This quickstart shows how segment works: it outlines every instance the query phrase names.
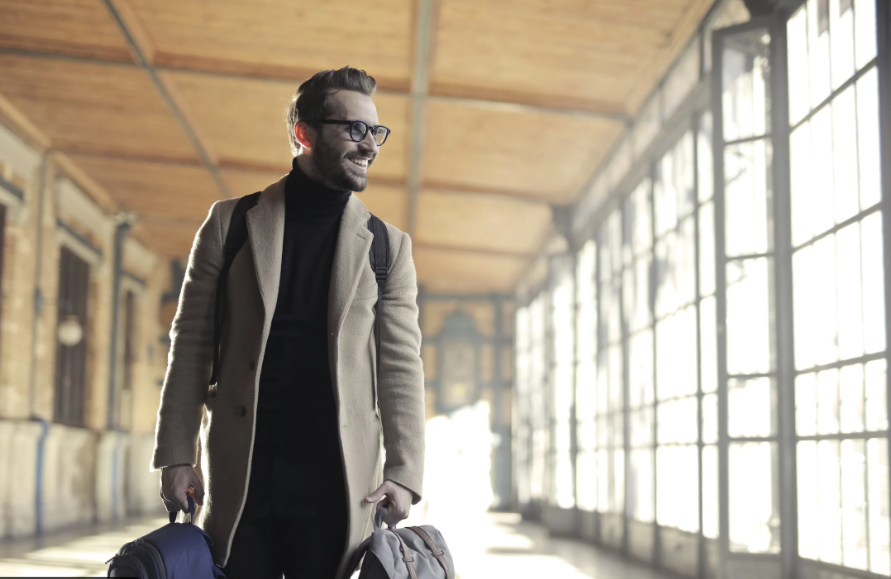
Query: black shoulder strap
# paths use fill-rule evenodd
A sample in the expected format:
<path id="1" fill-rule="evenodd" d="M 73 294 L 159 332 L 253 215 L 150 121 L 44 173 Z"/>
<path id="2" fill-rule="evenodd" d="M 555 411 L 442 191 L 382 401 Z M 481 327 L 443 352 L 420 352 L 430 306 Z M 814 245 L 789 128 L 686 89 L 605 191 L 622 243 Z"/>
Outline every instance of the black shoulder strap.
<path id="1" fill-rule="evenodd" d="M 219 352 L 225 311 L 227 292 L 227 282 L 229 270 L 235 257 L 246 241 L 248 233 L 246 219 L 246 213 L 258 203 L 260 191 L 246 196 L 238 200 L 231 216 L 229 227 L 224 246 L 224 262 L 218 278 L 216 292 L 213 355 L 213 363 L 210 386 L 215 386 L 218 380 L 219 362 Z"/>
<path id="2" fill-rule="evenodd" d="M 378 217 L 371 215 L 367 225 L 369 230 L 373 233 L 374 237 L 370 251 L 371 266 L 374 272 L 378 287 L 378 296 L 375 311 L 375 329 L 377 365 L 378 377 L 380 372 L 380 354 L 381 348 L 380 323 L 383 289 L 387 279 L 390 262 L 389 238 L 386 226 Z"/>

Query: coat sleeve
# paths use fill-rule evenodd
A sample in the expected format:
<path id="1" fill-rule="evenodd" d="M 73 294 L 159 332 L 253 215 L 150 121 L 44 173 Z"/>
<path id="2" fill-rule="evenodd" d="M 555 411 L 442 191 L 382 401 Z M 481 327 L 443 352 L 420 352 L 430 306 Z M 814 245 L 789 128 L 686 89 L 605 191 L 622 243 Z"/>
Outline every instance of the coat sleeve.
<path id="1" fill-rule="evenodd" d="M 155 435 L 155 442 L 151 466 L 152 470 L 178 464 L 196 464 L 196 459 L 199 430 L 211 372 L 216 284 L 223 262 L 223 245 L 219 206 L 216 202 L 195 237 L 170 334 L 171 343 L 169 352 L 167 370 L 162 390 Z"/>
<path id="2" fill-rule="evenodd" d="M 381 339 L 379 398 L 386 456 L 384 467 L 384 479 L 393 481 L 414 492 L 413 504 L 421 500 L 424 465 L 425 431 L 424 375 L 420 353 L 421 335 L 418 319 L 416 268 L 413 261 L 411 239 L 407 233 L 396 231 L 401 236 L 383 292 L 380 323 Z"/>

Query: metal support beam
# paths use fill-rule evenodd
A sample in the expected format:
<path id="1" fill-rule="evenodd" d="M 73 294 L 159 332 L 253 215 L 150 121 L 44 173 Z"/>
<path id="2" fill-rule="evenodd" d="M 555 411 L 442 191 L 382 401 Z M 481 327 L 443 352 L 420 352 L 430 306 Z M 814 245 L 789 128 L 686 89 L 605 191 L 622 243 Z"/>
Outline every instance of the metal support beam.
<path id="1" fill-rule="evenodd" d="M 795 381 L 792 257 L 793 252 L 790 159 L 787 48 L 785 18 L 781 13 L 775 21 L 771 31 L 770 52 L 771 85 L 771 122 L 772 126 L 774 221 L 775 331 L 777 366 L 777 421 L 780 505 L 780 534 L 782 577 L 792 579 L 798 578 L 798 532 L 796 435 L 795 426 L 796 415 L 794 389 Z"/>
<path id="2" fill-rule="evenodd" d="M 885 347 L 886 367 L 891 366 L 891 253 L 888 249 L 891 245 L 891 4 L 886 0 L 876 0 L 876 14 L 878 47 L 879 101 L 881 155 L 882 217 L 884 240 L 884 275 L 886 343 Z M 891 416 L 891 373 L 886 372 L 886 401 L 888 416 Z M 891 465 L 891 444 L 888 444 L 888 464 Z"/>
<path id="3" fill-rule="evenodd" d="M 113 0 L 103 0 L 112 17 L 118 25 L 140 67 L 144 69 L 158 92 L 198 154 L 202 162 L 213 178 L 219 188 L 223 198 L 230 198 L 228 189 L 216 165 L 206 147 L 188 121 L 186 114 L 178 104 L 136 40 L 135 36 L 130 30 Z"/>
<path id="4" fill-rule="evenodd" d="M 110 431 L 116 430 L 117 426 L 116 398 L 117 388 L 117 365 L 119 322 L 120 298 L 121 282 L 123 278 L 123 258 L 124 242 L 131 228 L 131 222 L 124 217 L 116 225 L 114 240 L 111 317 L 109 353 L 108 402 L 106 428 Z"/>
<path id="5" fill-rule="evenodd" d="M 423 159 L 423 152 L 425 128 L 425 99 L 428 88 L 428 80 L 427 76 L 430 44 L 431 26 L 433 15 L 433 0 L 419 0 L 416 4 L 415 38 L 413 72 L 411 91 L 411 134 L 408 155 L 408 221 L 407 232 L 414 238 L 416 227 L 418 198 L 420 187 L 420 172 Z"/>

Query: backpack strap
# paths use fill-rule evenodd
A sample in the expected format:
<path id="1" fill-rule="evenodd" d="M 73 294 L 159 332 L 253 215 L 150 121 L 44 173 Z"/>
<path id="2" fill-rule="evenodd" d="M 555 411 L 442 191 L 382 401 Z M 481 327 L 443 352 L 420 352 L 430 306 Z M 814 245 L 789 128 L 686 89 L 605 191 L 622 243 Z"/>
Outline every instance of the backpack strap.
<path id="1" fill-rule="evenodd" d="M 418 579 L 418 576 L 413 564 L 414 560 L 411 549 L 408 548 L 403 539 L 395 530 L 388 528 L 388 531 L 393 533 L 396 537 L 399 543 L 402 554 L 402 560 L 405 564 L 408 570 L 411 579 Z"/>
<path id="2" fill-rule="evenodd" d="M 219 362 L 219 353 L 227 299 L 227 283 L 229 270 L 235 257 L 246 241 L 248 233 L 246 219 L 246 213 L 257 204 L 261 193 L 257 192 L 239 199 L 232 213 L 224 247 L 224 262 L 217 281 L 215 308 L 213 354 L 213 364 L 209 385 L 214 388 L 218 382 Z"/>
<path id="3" fill-rule="evenodd" d="M 446 575 L 446 579 L 452 579 L 452 577 L 446 561 L 444 557 L 444 551 L 438 547 L 428 533 L 423 528 L 416 526 L 407 527 L 419 536 L 424 542 L 433 555 L 441 565 Z"/>
<path id="4" fill-rule="evenodd" d="M 371 266 L 374 272 L 378 288 L 378 296 L 375 308 L 376 364 L 378 379 L 380 374 L 381 342 L 380 324 L 383 288 L 387 280 L 390 263 L 390 258 L 389 238 L 386 226 L 382 220 L 372 214 L 367 224 L 369 230 L 373 233 L 374 237 L 370 251 Z M 375 395 L 373 404 L 377 405 L 377 396 Z"/>

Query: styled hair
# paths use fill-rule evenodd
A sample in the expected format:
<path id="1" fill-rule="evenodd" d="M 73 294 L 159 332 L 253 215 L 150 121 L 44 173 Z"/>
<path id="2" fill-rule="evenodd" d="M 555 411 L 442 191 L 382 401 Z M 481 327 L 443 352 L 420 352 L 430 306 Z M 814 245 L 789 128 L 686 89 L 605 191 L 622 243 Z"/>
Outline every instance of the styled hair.
<path id="1" fill-rule="evenodd" d="M 317 73 L 302 83 L 292 98 L 287 111 L 286 122 L 292 154 L 296 156 L 302 153 L 302 146 L 296 141 L 295 128 L 298 122 L 303 122 L 311 126 L 316 126 L 318 122 L 324 119 L 332 113 L 331 95 L 341 90 L 355 91 L 370 97 L 374 94 L 376 87 L 376 80 L 364 71 L 348 66 L 336 70 L 325 70 Z"/>

